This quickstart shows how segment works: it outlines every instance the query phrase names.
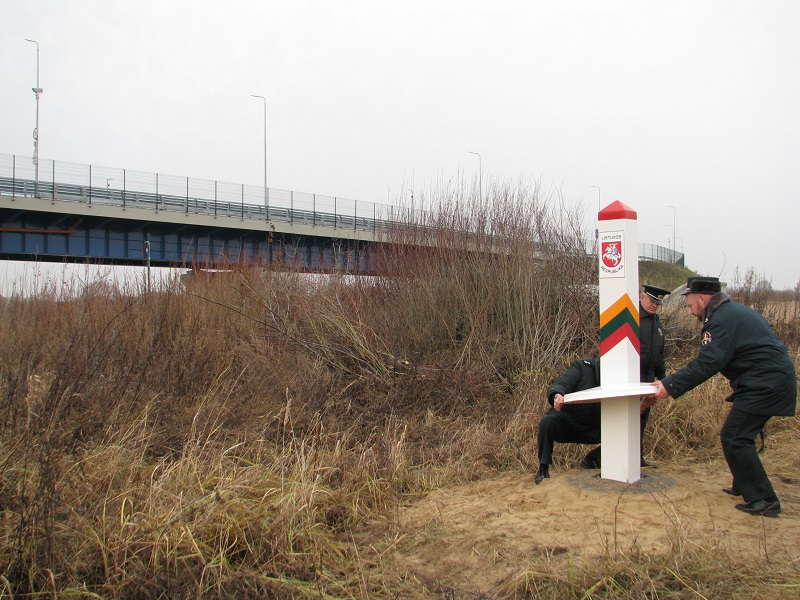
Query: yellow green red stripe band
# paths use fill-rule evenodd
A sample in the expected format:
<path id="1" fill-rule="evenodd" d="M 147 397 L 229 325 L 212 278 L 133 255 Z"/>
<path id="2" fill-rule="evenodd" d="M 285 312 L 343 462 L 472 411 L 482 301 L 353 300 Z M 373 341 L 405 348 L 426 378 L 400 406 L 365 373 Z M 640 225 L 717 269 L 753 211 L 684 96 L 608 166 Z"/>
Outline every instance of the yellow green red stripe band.
<path id="1" fill-rule="evenodd" d="M 640 352 L 639 331 L 639 318 L 638 309 L 633 304 L 627 294 L 619 299 L 600 315 L 600 353 L 601 357 L 625 339 L 629 339 L 638 354 Z"/>

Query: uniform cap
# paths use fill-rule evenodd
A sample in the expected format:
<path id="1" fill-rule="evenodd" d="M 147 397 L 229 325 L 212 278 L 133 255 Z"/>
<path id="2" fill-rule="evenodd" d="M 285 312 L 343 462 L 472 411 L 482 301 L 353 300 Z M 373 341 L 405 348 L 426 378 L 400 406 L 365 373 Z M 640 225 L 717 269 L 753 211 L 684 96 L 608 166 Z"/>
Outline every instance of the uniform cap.
<path id="1" fill-rule="evenodd" d="M 721 283 L 717 277 L 689 277 L 687 280 L 686 289 L 680 293 L 684 296 L 691 293 L 713 294 L 721 291 Z"/>
<path id="2" fill-rule="evenodd" d="M 651 298 L 652 301 L 658 305 L 662 305 L 665 297 L 670 294 L 670 291 L 653 285 L 644 285 L 643 288 L 644 293 Z"/>

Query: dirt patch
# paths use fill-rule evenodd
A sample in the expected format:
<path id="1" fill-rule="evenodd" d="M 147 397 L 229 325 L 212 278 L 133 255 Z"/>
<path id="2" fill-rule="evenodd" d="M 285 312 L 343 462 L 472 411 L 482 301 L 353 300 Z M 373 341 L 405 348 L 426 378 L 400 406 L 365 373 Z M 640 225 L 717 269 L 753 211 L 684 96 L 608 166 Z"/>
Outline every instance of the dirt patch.
<path id="1" fill-rule="evenodd" d="M 535 485 L 531 472 L 505 473 L 498 477 L 434 492 L 400 510 L 392 524 L 375 524 L 355 535 L 382 555 L 381 562 L 400 577 L 471 592 L 466 597 L 481 597 L 497 589 L 523 569 L 543 560 L 586 561 L 615 552 L 642 552 L 654 556 L 674 552 L 683 543 L 724 549 L 737 556 L 759 560 L 771 559 L 792 564 L 800 559 L 800 495 L 795 477 L 777 476 L 764 461 L 783 506 L 783 514 L 775 518 L 746 515 L 733 507 L 742 500 L 723 493 L 720 489 L 730 484 L 730 475 L 723 460 L 709 462 L 659 465 L 659 469 L 644 469 L 642 473 L 652 475 L 631 486 L 592 477 L 599 472 L 555 469 L 541 485 Z"/>

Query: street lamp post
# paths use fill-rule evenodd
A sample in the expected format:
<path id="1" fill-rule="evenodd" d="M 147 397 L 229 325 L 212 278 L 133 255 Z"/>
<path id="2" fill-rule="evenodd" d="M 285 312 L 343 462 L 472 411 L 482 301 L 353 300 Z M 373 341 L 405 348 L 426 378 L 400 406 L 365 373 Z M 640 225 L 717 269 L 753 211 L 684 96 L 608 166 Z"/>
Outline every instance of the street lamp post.
<path id="1" fill-rule="evenodd" d="M 39 83 L 39 45 L 37 41 L 25 38 L 26 41 L 36 44 L 37 51 L 36 64 L 36 87 L 32 89 L 36 97 L 36 122 L 33 134 L 34 142 L 34 152 L 33 159 L 35 171 L 34 193 L 37 198 L 39 197 L 38 186 L 38 172 L 39 150 L 39 101 L 40 95 L 43 91 Z"/>
<path id="2" fill-rule="evenodd" d="M 267 102 L 265 97 L 251 94 L 251 97 L 263 99 L 264 125 L 264 184 L 265 204 L 266 218 L 269 219 L 269 202 L 267 178 Z"/>
<path id="3" fill-rule="evenodd" d="M 674 206 L 668 205 L 667 204 L 667 208 L 671 208 L 673 210 L 673 214 L 672 233 L 673 234 L 672 241 L 672 248 L 674 252 L 675 250 L 675 233 L 676 209 Z"/>
<path id="4" fill-rule="evenodd" d="M 665 226 L 673 228 L 673 236 L 671 241 L 668 236 L 667 241 L 669 253 L 669 262 L 673 264 L 676 262 L 676 254 L 674 246 L 674 226 L 668 223 Z"/>
<path id="5" fill-rule="evenodd" d="M 601 209 L 600 188 L 600 186 L 589 186 L 592 188 L 596 188 L 598 192 L 598 220 L 599 218 L 599 213 Z M 596 227 L 595 234 L 596 232 L 596 239 L 600 238 L 599 237 L 599 227 Z"/>
<path id="6" fill-rule="evenodd" d="M 480 153 L 471 151 L 467 151 L 468 153 L 473 154 L 478 156 L 479 162 L 479 197 L 482 202 L 482 162 Z"/>

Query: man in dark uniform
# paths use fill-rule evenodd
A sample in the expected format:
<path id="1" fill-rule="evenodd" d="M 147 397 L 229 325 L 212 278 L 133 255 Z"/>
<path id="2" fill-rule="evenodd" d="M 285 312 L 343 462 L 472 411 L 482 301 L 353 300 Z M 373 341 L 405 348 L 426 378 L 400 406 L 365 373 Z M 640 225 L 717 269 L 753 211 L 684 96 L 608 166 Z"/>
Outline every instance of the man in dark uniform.
<path id="1" fill-rule="evenodd" d="M 732 301 L 728 295 L 722 292 L 718 278 L 690 278 L 683 294 L 692 314 L 702 322 L 701 346 L 697 356 L 685 366 L 657 383 L 656 399 L 677 398 L 719 372 L 729 380 L 733 393 L 725 399 L 733 404 L 720 433 L 722 449 L 733 478 L 732 488 L 723 490 L 730 494 L 742 496 L 746 503 L 737 504 L 736 508 L 747 513 L 771 516 L 781 513 L 781 506 L 757 453 L 755 445 L 756 436 L 772 416 L 791 416 L 795 414 L 797 398 L 797 377 L 795 367 L 784 345 L 761 314 L 746 306 Z"/>
<path id="2" fill-rule="evenodd" d="M 658 312 L 663 303 L 666 296 L 670 294 L 668 290 L 652 285 L 644 285 L 643 290 L 640 294 L 639 314 L 640 320 L 640 381 L 644 383 L 653 383 L 657 378 L 662 380 L 666 373 L 664 346 L 665 346 L 664 331 Z M 653 467 L 644 459 L 643 442 L 645 429 L 650 415 L 650 408 L 648 405 L 641 414 L 640 423 L 640 466 L 645 467 Z M 601 458 L 601 448 L 597 447 L 590 451 L 580 462 L 581 468 L 600 468 Z"/>
<path id="3" fill-rule="evenodd" d="M 541 418 L 538 430 L 538 444 L 539 468 L 535 477 L 535 483 L 539 484 L 545 478 L 549 478 L 549 467 L 552 462 L 552 453 L 555 442 L 564 443 L 599 443 L 601 434 L 600 421 L 601 403 L 571 404 L 564 404 L 564 394 L 600 386 L 600 365 L 597 357 L 574 361 L 567 370 L 552 383 L 547 392 L 547 399 L 552 408 Z"/>

